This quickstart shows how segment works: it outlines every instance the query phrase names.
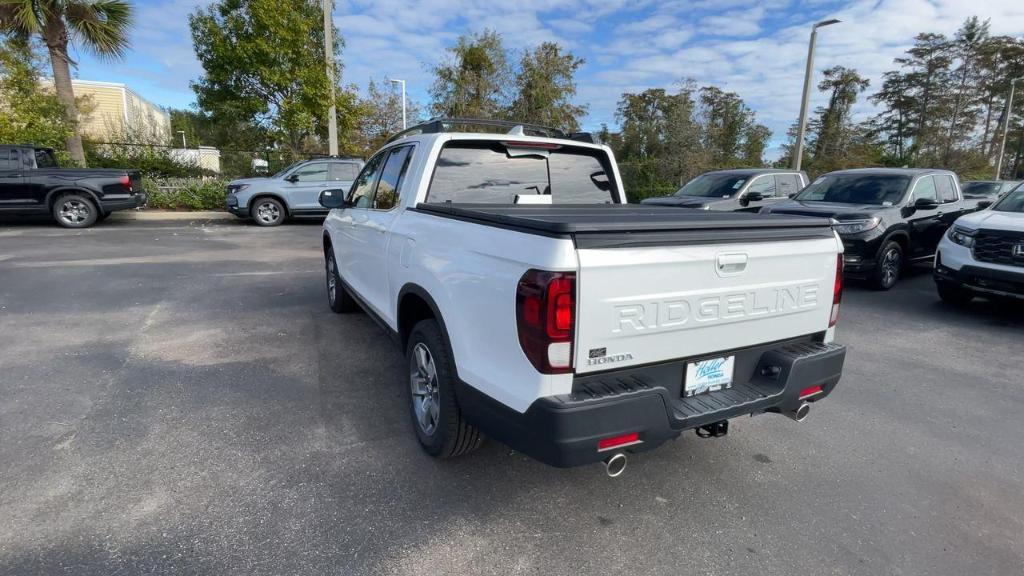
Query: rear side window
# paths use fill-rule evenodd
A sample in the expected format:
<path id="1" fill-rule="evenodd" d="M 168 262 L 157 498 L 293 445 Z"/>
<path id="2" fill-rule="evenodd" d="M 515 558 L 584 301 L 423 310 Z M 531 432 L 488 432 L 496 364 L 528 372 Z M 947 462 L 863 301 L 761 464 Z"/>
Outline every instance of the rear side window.
<path id="1" fill-rule="evenodd" d="M 336 162 L 329 165 L 329 179 L 332 181 L 351 181 L 355 179 L 358 174 L 358 165 L 351 163 L 344 163 Z"/>
<path id="2" fill-rule="evenodd" d="M 426 201 L 430 203 L 487 203 L 514 204 L 520 196 L 549 196 L 552 204 L 589 204 L 614 202 L 614 183 L 606 154 L 598 150 L 562 146 L 552 149 L 518 147 L 499 142 L 456 141 L 448 144 L 443 148 L 438 158 Z"/>
<path id="3" fill-rule="evenodd" d="M 35 150 L 36 167 L 40 169 L 47 168 L 56 168 L 57 164 L 56 159 L 52 151 L 47 149 Z"/>
<path id="4" fill-rule="evenodd" d="M 800 182 L 797 175 L 793 174 L 779 174 L 775 176 L 778 195 L 783 196 L 788 196 L 794 194 L 800 190 Z"/>
<path id="5" fill-rule="evenodd" d="M 940 202 L 945 203 L 956 202 L 958 198 L 954 184 L 951 176 L 945 175 L 937 175 L 933 177 L 934 179 Z"/>
<path id="6" fill-rule="evenodd" d="M 0 148 L 0 170 L 12 169 L 16 169 L 17 167 L 11 158 L 12 154 L 12 150 L 7 148 Z M 16 163 L 16 157 L 15 160 Z"/>

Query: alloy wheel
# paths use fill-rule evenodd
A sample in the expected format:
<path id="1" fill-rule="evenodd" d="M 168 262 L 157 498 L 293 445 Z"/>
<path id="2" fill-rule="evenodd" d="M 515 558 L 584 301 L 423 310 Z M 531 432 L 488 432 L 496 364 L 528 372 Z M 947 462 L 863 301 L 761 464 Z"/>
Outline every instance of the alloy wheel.
<path id="1" fill-rule="evenodd" d="M 894 285 L 898 277 L 901 265 L 901 256 L 898 248 L 890 248 L 883 257 L 882 266 L 883 277 L 882 278 L 883 284 L 887 287 Z"/>
<path id="2" fill-rule="evenodd" d="M 440 417 L 439 411 L 440 401 L 436 368 L 433 358 L 428 348 L 422 343 L 417 343 L 413 349 L 413 353 L 410 359 L 410 380 L 413 408 L 417 423 L 423 433 L 429 436 L 437 429 Z"/>
<path id="3" fill-rule="evenodd" d="M 260 204 L 257 208 L 256 217 L 263 223 L 268 224 L 272 224 L 278 221 L 282 215 L 277 205 L 269 202 L 265 202 Z"/>
<path id="4" fill-rule="evenodd" d="M 65 223 L 75 225 L 80 224 L 88 218 L 91 212 L 91 208 L 83 201 L 75 199 L 71 199 L 64 202 L 61 206 L 59 213 L 60 217 Z"/>

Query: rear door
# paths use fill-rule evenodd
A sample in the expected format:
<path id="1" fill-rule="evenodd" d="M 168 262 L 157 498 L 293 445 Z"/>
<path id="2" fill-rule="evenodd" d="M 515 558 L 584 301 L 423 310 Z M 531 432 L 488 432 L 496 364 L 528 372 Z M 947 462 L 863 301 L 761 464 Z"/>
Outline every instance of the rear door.
<path id="1" fill-rule="evenodd" d="M 698 244 L 681 243 L 655 246 L 579 249 L 576 371 L 582 373 L 706 355 L 821 332 L 827 328 L 831 311 L 838 245 L 830 230 L 825 229 L 820 237 L 796 240 Z"/>
<path id="2" fill-rule="evenodd" d="M 31 197 L 26 172 L 23 168 L 19 151 L 11 147 L 0 147 L 0 208 L 22 206 L 34 203 Z"/>

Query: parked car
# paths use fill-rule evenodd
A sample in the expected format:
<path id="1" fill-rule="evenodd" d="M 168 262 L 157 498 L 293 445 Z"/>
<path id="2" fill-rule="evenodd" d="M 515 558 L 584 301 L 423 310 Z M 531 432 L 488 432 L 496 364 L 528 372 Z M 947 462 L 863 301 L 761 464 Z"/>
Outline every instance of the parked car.
<path id="1" fill-rule="evenodd" d="M 328 213 L 318 202 L 318 194 L 326 188 L 348 188 L 364 164 L 362 160 L 353 158 L 332 158 L 315 159 L 297 162 L 269 177 L 238 179 L 228 183 L 225 204 L 228 211 L 241 218 L 252 218 L 255 223 L 262 226 L 278 226 L 290 217 L 323 217 Z"/>
<path id="2" fill-rule="evenodd" d="M 0 214 L 30 215 L 37 214 L 50 214 L 60 225 L 70 228 L 86 228 L 104 219 L 113 211 L 139 207 L 146 203 L 147 196 L 142 188 L 140 174 L 137 170 L 108 169 L 60 168 L 52 149 L 27 145 L 0 145 Z"/>
<path id="3" fill-rule="evenodd" d="M 774 214 L 795 214 L 830 217 L 839 221 L 835 228 L 844 243 L 845 273 L 851 277 L 867 279 L 874 288 L 887 291 L 896 284 L 904 267 L 912 263 L 930 261 L 944 232 L 958 217 L 974 209 L 964 203 L 956 174 L 945 170 L 916 169 L 868 168 L 831 172 L 818 178 L 791 200 L 778 203 L 763 211 Z"/>
<path id="4" fill-rule="evenodd" d="M 671 196 L 648 198 L 640 202 L 644 204 L 675 206 L 708 210 L 737 211 L 757 211 L 764 207 L 786 199 L 801 190 L 808 183 L 807 174 L 801 171 L 757 168 L 724 170 L 704 173 L 689 181 Z"/>
<path id="5" fill-rule="evenodd" d="M 940 242 L 934 265 L 934 277 L 939 295 L 943 300 L 956 304 L 964 304 L 976 296 L 1024 299 L 1024 187 L 1019 187 L 1004 196 L 989 208 L 960 217 Z"/>
<path id="6" fill-rule="evenodd" d="M 328 302 L 333 312 L 368 311 L 406 352 L 410 413 L 418 441 L 429 454 L 444 458 L 476 449 L 485 434 L 552 466 L 572 466 L 605 460 L 610 475 L 620 473 L 627 453 L 650 450 L 692 428 L 705 437 L 725 435 L 730 418 L 776 411 L 802 421 L 813 403 L 828 397 L 840 378 L 846 348 L 833 342 L 841 290 L 842 247 L 827 219 L 717 212 L 679 211 L 627 203 L 618 170 L 609 147 L 569 138 L 553 129 L 534 136 L 520 126 L 490 121 L 509 133 L 447 132 L 465 121 L 437 120 L 398 135 L 368 161 L 351 190 L 324 190 L 320 200 L 332 211 L 324 222 L 323 235 Z"/>
<path id="7" fill-rule="evenodd" d="M 1019 186 L 1022 181 L 991 180 L 989 181 L 970 181 L 962 182 L 962 188 L 964 199 L 994 200 Z"/>

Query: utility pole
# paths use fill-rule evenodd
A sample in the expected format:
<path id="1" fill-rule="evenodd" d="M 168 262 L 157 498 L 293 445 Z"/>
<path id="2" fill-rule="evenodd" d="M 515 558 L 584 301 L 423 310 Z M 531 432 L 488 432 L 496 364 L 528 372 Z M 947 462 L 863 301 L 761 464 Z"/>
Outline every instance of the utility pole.
<path id="1" fill-rule="evenodd" d="M 1004 126 L 995 174 L 995 180 L 1001 179 L 1001 174 L 1007 136 L 1010 126 L 1010 121 L 1012 116 L 1014 95 L 1016 82 L 1022 78 L 1011 79 L 1010 87 L 1010 91 L 1007 104 Z"/>
<path id="2" fill-rule="evenodd" d="M 407 127 L 406 110 L 406 84 L 405 80 L 395 79 L 390 79 L 390 83 L 399 83 L 401 86 L 402 110 L 402 128 L 404 131 Z"/>
<path id="3" fill-rule="evenodd" d="M 330 86 L 330 104 L 328 114 L 328 127 L 329 155 L 338 156 L 338 145 L 337 124 L 335 100 L 335 74 L 333 27 L 333 0 L 322 0 L 323 6 L 324 24 L 325 57 L 328 81 Z"/>
<path id="4" fill-rule="evenodd" d="M 809 43 L 800 113 L 798 124 L 798 131 L 793 162 L 793 170 L 801 170 L 802 158 L 807 121 L 807 111 L 809 104 L 811 82 L 813 73 L 813 62 L 816 43 L 816 36 L 818 28 L 838 23 L 841 21 L 837 19 L 824 20 L 813 25 Z"/>

